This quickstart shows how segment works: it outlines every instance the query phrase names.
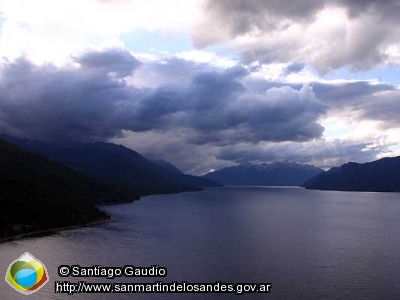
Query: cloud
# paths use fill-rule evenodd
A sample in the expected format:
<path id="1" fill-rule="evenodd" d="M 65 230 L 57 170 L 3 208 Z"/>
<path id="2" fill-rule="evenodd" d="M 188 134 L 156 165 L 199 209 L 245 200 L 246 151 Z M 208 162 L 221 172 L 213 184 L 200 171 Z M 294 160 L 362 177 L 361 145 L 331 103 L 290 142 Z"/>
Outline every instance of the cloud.
<path id="1" fill-rule="evenodd" d="M 370 120 L 381 121 L 385 128 L 395 127 L 400 126 L 400 119 L 396 116 L 400 114 L 400 88 L 392 84 L 373 81 L 346 81 L 344 80 L 340 82 L 332 81 L 317 81 L 309 83 L 317 99 L 330 105 L 330 114 L 340 112 L 342 116 L 347 114 L 350 118 L 356 118 L 355 121 Z M 279 88 L 287 86 L 295 90 L 300 90 L 304 84 L 298 83 L 291 83 L 276 81 L 269 81 L 252 77 L 246 78 L 246 85 L 250 87 L 253 91 L 262 92 L 275 87 Z"/>
<path id="2" fill-rule="evenodd" d="M 365 162 L 375 160 L 378 154 L 388 148 L 387 147 L 374 145 L 370 143 L 336 139 L 332 140 L 321 139 L 304 143 L 285 142 L 281 143 L 262 143 L 256 146 L 247 144 L 240 144 L 228 147 L 221 148 L 216 156 L 217 159 L 231 161 L 238 163 L 253 161 L 256 162 L 292 161 L 302 163 L 310 163 L 323 168 L 328 168 L 346 163 L 350 161 Z"/>
<path id="3" fill-rule="evenodd" d="M 388 0 L 384 1 L 376 0 L 340 0 L 338 2 L 344 5 L 347 9 L 351 17 L 357 17 L 358 15 L 367 11 L 370 11 L 374 13 L 386 17 L 384 18 L 394 19 L 394 20 L 398 19 L 398 15 L 400 12 L 400 6 L 398 0 Z"/>
<path id="4" fill-rule="evenodd" d="M 0 56 L 7 57 L 0 62 L 0 131 L 23 137 L 54 141 L 83 141 L 110 140 L 120 142 L 153 157 L 163 157 L 187 171 L 198 174 L 217 168 L 248 160 L 260 161 L 289 160 L 331 166 L 350 160 L 362 161 L 374 159 L 378 153 L 391 153 L 385 136 L 390 135 L 391 145 L 398 140 L 400 98 L 398 86 L 372 81 L 321 80 L 313 69 L 322 74 L 344 67 L 352 70 L 363 70 L 400 62 L 399 4 L 397 0 L 352 0 L 246 1 L 242 0 L 174 1 L 87 0 L 79 4 L 78 10 L 74 1 L 16 0 L 0 2 Z M 176 34 L 190 35 L 198 49 L 213 44 L 217 46 L 171 54 L 154 51 L 136 54 L 125 50 L 123 34 L 135 31 L 167 34 L 172 31 Z M 368 135 L 372 127 L 374 134 Z"/>
<path id="5" fill-rule="evenodd" d="M 83 54 L 75 59 L 75 61 L 85 68 L 90 69 L 94 69 L 109 72 L 115 73 L 119 77 L 126 77 L 133 74 L 131 73 L 142 64 L 126 50 L 116 49 L 110 49 L 106 51 L 90 51 Z"/>
<path id="6" fill-rule="evenodd" d="M 284 71 L 283 69 L 284 76 L 286 76 L 293 73 L 298 73 L 304 69 L 305 68 L 305 64 L 304 63 L 296 62 L 294 63 L 292 63 L 285 67 Z"/>
<path id="7" fill-rule="evenodd" d="M 303 61 L 313 66 L 322 74 L 343 67 L 348 67 L 353 70 L 365 70 L 370 69 L 380 64 L 389 64 L 398 62 L 398 57 L 392 54 L 390 49 L 400 44 L 400 36 L 399 23 L 396 12 L 399 12 L 398 1 L 350 1 L 346 0 L 256 1 L 232 0 L 207 1 L 203 14 L 203 19 L 193 30 L 193 37 L 195 45 L 200 48 L 211 44 L 226 43 L 235 51 L 239 53 L 243 62 L 248 63 L 255 61 L 265 63 L 278 62 Z"/>
<path id="8" fill-rule="evenodd" d="M 396 0 L 381 1 L 317 0 L 280 1 L 210 0 L 133 1 L 127 0 L 89 0 L 79 2 L 79 8 L 76 1 L 62 1 L 40 0 L 34 1 L 24 0 L 0 1 L 0 11 L 5 20 L 1 54 L 13 59 L 22 54 L 27 54 L 37 62 L 51 61 L 61 66 L 66 56 L 77 53 L 88 46 L 99 47 L 107 40 L 126 35 L 138 30 L 142 32 L 171 33 L 190 37 L 198 49 L 215 43 L 223 49 L 231 50 L 235 57 L 240 57 L 241 63 L 249 64 L 255 61 L 262 63 L 278 63 L 303 62 L 324 74 L 342 67 L 347 67 L 356 71 L 369 69 L 379 65 L 400 63 L 400 32 L 398 20 L 399 6 Z M 220 59 L 205 51 L 192 50 L 181 54 L 187 58 L 194 55 L 201 60 L 213 60 L 225 65 L 230 63 L 229 59 Z"/>
<path id="9" fill-rule="evenodd" d="M 375 94 L 383 92 L 389 92 L 397 90 L 394 85 L 383 83 L 375 83 L 367 81 L 349 81 L 351 82 L 334 83 L 332 84 L 320 82 L 316 82 L 312 84 L 314 90 L 318 97 L 322 97 L 324 101 L 335 105 L 336 106 L 343 106 L 347 105 L 351 106 L 355 104 L 365 97 L 369 97 Z"/>
<path id="10" fill-rule="evenodd" d="M 256 29 L 263 31 L 284 30 L 287 24 L 278 22 L 279 19 L 288 19 L 293 18 L 297 20 L 302 20 L 312 15 L 314 11 L 323 7 L 323 3 L 319 0 L 303 1 L 264 1 L 258 0 L 254 1 L 236 0 L 216 0 L 207 2 L 204 8 L 204 19 L 202 25 L 207 26 L 207 29 L 213 28 L 213 30 L 208 30 L 194 31 L 194 40 L 197 45 L 202 47 L 212 43 L 218 42 L 250 33 Z"/>
<path id="11" fill-rule="evenodd" d="M 385 91 L 376 93 L 369 97 L 364 99 L 362 106 L 361 104 L 357 108 L 360 113 L 360 118 L 364 119 L 377 120 L 382 122 L 382 127 L 386 129 L 396 127 L 400 127 L 400 121 L 399 117 L 400 113 L 400 90 L 397 89 L 392 91 Z"/>
<path id="12" fill-rule="evenodd" d="M 33 28 L 38 31 L 45 30 L 50 27 L 58 30 L 63 33 L 68 32 L 81 33 L 94 36 L 103 37 L 118 36 L 123 33 L 130 32 L 137 29 L 156 30 L 171 30 L 180 31 L 188 27 L 192 19 L 196 17 L 197 11 L 196 1 L 178 0 L 172 0 L 167 2 L 162 0 L 142 1 L 117 0 L 103 1 L 92 0 L 80 1 L 66 1 L 38 0 L 33 3 L 29 0 L 17 0 L 13 1 L 0 1 L 0 9 L 9 19 L 19 23 L 29 24 Z"/>
<path id="13" fill-rule="evenodd" d="M 104 52 L 87 52 L 74 60 L 81 64 L 80 68 L 49 65 L 37 66 L 23 59 L 3 65 L 2 75 L 0 111 L 4 122 L 17 133 L 34 138 L 54 140 L 76 139 L 81 140 L 108 139 L 116 135 L 122 130 L 141 131 L 155 130 L 164 131 L 180 128 L 192 129 L 194 133 L 191 138 L 191 142 L 196 144 L 221 143 L 244 141 L 258 142 L 263 140 L 280 141 L 292 140 L 303 141 L 321 136 L 323 128 L 318 122 L 319 117 L 327 111 L 328 106 L 317 99 L 311 88 L 306 85 L 297 91 L 289 87 L 272 88 L 262 93 L 253 92 L 240 81 L 249 74 L 247 70 L 239 65 L 231 68 L 219 69 L 205 65 L 187 64 L 196 66 L 189 74 L 188 80 L 182 84 L 162 84 L 153 88 L 139 88 L 128 84 L 122 77 L 130 74 L 140 63 L 126 51 L 108 50 Z M 172 60 L 170 69 L 185 62 Z M 112 73 L 118 74 L 118 78 L 113 78 Z"/>
<path id="14" fill-rule="evenodd" d="M 217 143 L 224 143 L 243 140 L 255 142 L 262 140 L 306 140 L 321 136 L 323 129 L 318 123 L 318 118 L 327 111 L 328 106 L 317 99 L 310 87 L 306 86 L 297 91 L 289 87 L 275 88 L 268 90 L 263 93 L 255 93 L 242 84 L 240 79 L 247 75 L 247 71 L 239 66 L 219 71 L 206 68 L 193 72 L 188 83 L 180 85 L 162 85 L 154 89 L 144 98 L 138 102 L 135 110 L 136 120 L 141 120 L 141 130 L 150 130 L 158 127 L 165 129 L 180 127 L 195 129 L 196 133 L 191 137 L 191 142 L 196 144 Z"/>
<path id="15" fill-rule="evenodd" d="M 369 82 L 361 81 L 363 82 L 352 82 L 332 85 L 319 83 L 313 84 L 313 89 L 318 98 L 325 102 L 330 104 L 334 108 L 332 112 L 338 112 L 351 118 L 355 121 L 370 120 L 379 121 L 382 129 L 387 129 L 400 127 L 400 120 L 398 117 L 400 114 L 400 89 L 394 85 L 382 83 L 378 83 L 374 84 Z"/>
<path id="16" fill-rule="evenodd" d="M 188 142 L 195 132 L 190 129 L 178 129 L 165 132 L 152 131 L 142 132 L 125 131 L 122 136 L 110 140 L 113 142 L 125 145 L 154 158 L 161 157 L 171 162 L 186 172 L 203 175 L 213 169 L 217 169 L 245 162 L 259 163 L 263 162 L 286 161 L 313 164 L 323 168 L 328 168 L 341 165 L 349 161 L 364 162 L 375 160 L 384 152 L 386 156 L 394 155 L 390 148 L 393 144 L 390 140 L 380 144 L 378 136 L 368 138 L 364 141 L 351 139 L 329 139 L 325 138 L 304 142 L 261 142 L 256 144 L 244 142 L 224 144 L 226 145 L 206 144 L 196 145 Z"/>
<path id="17" fill-rule="evenodd" d="M 215 157 L 219 148 L 220 147 L 208 144 L 200 145 L 193 144 L 188 142 L 191 135 L 195 134 L 195 130 L 184 128 L 180 128 L 162 132 L 154 130 L 141 132 L 124 131 L 121 136 L 111 139 L 110 141 L 118 144 L 122 144 L 144 154 L 150 158 L 162 158 L 172 163 L 183 171 L 188 173 L 201 175 L 206 173 L 213 168 L 220 168 L 236 163 L 216 159 Z"/>
<path id="18" fill-rule="evenodd" d="M 2 26 L 5 19 L 3 14 L 4 13 L 0 12 L 0 34 L 1 32 Z"/>
<path id="19" fill-rule="evenodd" d="M 88 72 L 86 69 L 58 68 L 53 65 L 37 66 L 23 59 L 4 65 L 1 75 L 0 94 L 0 117 L 3 123 L 7 124 L 6 130 L 2 130 L 16 135 L 34 139 L 64 141 L 62 140 L 102 139 L 107 136 L 113 136 L 119 132 L 118 126 L 121 116 L 117 114 L 121 102 L 134 97 L 135 92 L 127 88 L 126 84 L 113 80 L 103 73 Z"/>
<path id="20" fill-rule="evenodd" d="M 110 140 L 120 142 L 144 154 L 169 160 L 184 170 L 197 174 L 246 160 L 266 161 L 277 160 L 291 160 L 317 164 L 321 166 L 331 166 L 344 160 L 370 160 L 380 151 L 389 152 L 384 144 L 374 143 L 375 139 L 335 141 L 323 138 L 324 128 L 321 124 L 326 115 L 349 113 L 358 120 L 381 120 L 388 127 L 400 126 L 398 122 L 398 90 L 392 85 L 367 82 L 346 82 L 342 83 L 316 82 L 309 84 L 298 84 L 267 81 L 252 77 L 248 70 L 240 65 L 224 68 L 172 57 L 144 63 L 140 62 L 125 50 L 108 49 L 103 51 L 88 51 L 77 57 L 72 64 L 59 67 L 51 64 L 36 65 L 24 58 L 12 62 L 4 60 L 0 68 L 0 131 L 27 138 L 61 142 L 66 141 L 83 141 Z"/>
<path id="21" fill-rule="evenodd" d="M 125 4 L 131 2 L 131 0 L 96 0 L 100 3 L 115 4 Z"/>

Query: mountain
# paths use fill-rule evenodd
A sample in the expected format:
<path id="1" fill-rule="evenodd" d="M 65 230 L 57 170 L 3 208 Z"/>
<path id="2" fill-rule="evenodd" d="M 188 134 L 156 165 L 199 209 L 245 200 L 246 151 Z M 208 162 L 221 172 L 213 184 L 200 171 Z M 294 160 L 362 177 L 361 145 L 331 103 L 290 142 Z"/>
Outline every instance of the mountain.
<path id="1" fill-rule="evenodd" d="M 350 162 L 339 167 L 333 168 L 326 172 L 318 175 L 307 182 L 303 185 L 308 189 L 330 190 L 351 191 L 390 192 L 400 192 L 400 155 L 399 157 L 389 158 L 385 158 L 368 163 L 361 164 Z"/>
<path id="2" fill-rule="evenodd" d="M 218 184 L 209 180 L 184 174 L 178 169 L 171 164 L 161 160 L 155 161 L 148 160 L 137 152 L 123 146 L 110 143 L 99 142 L 93 143 L 80 143 L 54 144 L 37 141 L 28 140 L 2 135 L 6 140 L 25 150 L 48 157 L 70 167 L 97 177 L 102 179 L 126 186 L 135 190 L 141 195 L 146 195 L 164 193 L 171 193 L 187 191 L 197 191 L 206 186 L 217 186 Z"/>
<path id="3" fill-rule="evenodd" d="M 184 174 L 178 179 L 188 185 L 194 186 L 207 187 L 221 187 L 224 185 L 217 181 L 210 179 L 209 179 L 202 177 Z"/>
<path id="4" fill-rule="evenodd" d="M 299 186 L 314 176 L 323 172 L 323 170 L 314 166 L 287 162 L 274 162 L 276 163 L 264 164 L 258 164 L 244 163 L 237 166 L 227 167 L 204 175 L 205 178 L 217 181 L 229 185 L 253 185 L 276 186 Z"/>
<path id="5" fill-rule="evenodd" d="M 223 185 L 215 181 L 202 177 L 184 174 L 183 172 L 176 167 L 170 163 L 163 160 L 153 160 L 153 162 L 159 165 L 159 166 L 164 169 L 159 171 L 164 172 L 170 179 L 174 179 L 180 182 L 190 186 L 207 187 L 218 187 L 223 186 Z"/>
<path id="6" fill-rule="evenodd" d="M 27 152 L 4 141 L 0 140 L 0 237 L 8 236 L 27 232 L 74 225 L 79 225 L 108 218 L 107 214 L 99 210 L 94 204 L 100 204 L 124 202 L 130 202 L 140 197 L 132 190 L 98 180 L 58 163 L 41 156 Z"/>
<path id="7" fill-rule="evenodd" d="M 166 160 L 160 159 L 156 159 L 158 160 L 150 160 L 154 163 L 162 167 L 170 173 L 173 174 L 183 174 L 183 172 L 177 168 L 177 167 L 170 163 L 165 161 Z"/>

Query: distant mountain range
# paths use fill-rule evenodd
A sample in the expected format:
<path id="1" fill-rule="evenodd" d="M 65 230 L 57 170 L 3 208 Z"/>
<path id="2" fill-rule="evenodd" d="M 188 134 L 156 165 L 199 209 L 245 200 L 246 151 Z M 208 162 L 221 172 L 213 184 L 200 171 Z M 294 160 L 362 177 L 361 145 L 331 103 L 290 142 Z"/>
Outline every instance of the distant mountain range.
<path id="1" fill-rule="evenodd" d="M 197 191 L 209 186 L 220 186 L 220 184 L 209 179 L 183 174 L 181 171 L 171 164 L 162 160 L 158 160 L 150 161 L 138 153 L 130 149 L 123 146 L 110 143 L 99 142 L 93 143 L 80 143 L 54 144 L 36 141 L 21 139 L 9 136 L 3 135 L 3 139 L 27 151 L 42 155 L 48 157 L 65 165 L 104 180 L 122 185 L 135 190 L 140 195 L 146 195 L 162 193 L 171 193 L 187 191 Z"/>
<path id="2" fill-rule="evenodd" d="M 95 205 L 99 204 L 129 202 L 138 199 L 139 195 L 133 190 L 99 180 L 44 157 L 20 149 L 0 139 L 0 238 L 13 235 L 52 228 L 84 224 L 108 218 L 108 215 L 98 209 Z"/>
<path id="3" fill-rule="evenodd" d="M 323 170 L 314 166 L 288 162 L 274 162 L 276 163 L 264 164 L 258 164 L 244 163 L 237 166 L 227 167 L 204 175 L 205 178 L 217 181 L 229 185 L 252 185 L 275 186 L 300 186 L 313 177 L 324 172 Z"/>
<path id="4" fill-rule="evenodd" d="M 399 157 L 389 158 L 385 158 L 368 163 L 361 164 L 350 162 L 339 167 L 333 168 L 326 172 L 318 175 L 307 182 L 303 185 L 308 189 L 330 190 L 349 191 L 363 191 L 386 192 L 400 192 L 400 155 Z"/>
<path id="5" fill-rule="evenodd" d="M 143 195 L 189 191 L 195 191 L 207 186 L 221 186 L 218 182 L 229 185 L 303 186 L 309 189 L 355 191 L 400 192 L 400 157 L 382 159 L 370 163 L 360 164 L 351 162 L 326 172 L 316 166 L 285 162 L 279 162 L 267 164 L 256 164 L 246 163 L 212 172 L 200 177 L 183 174 L 177 167 L 163 160 L 149 160 L 131 149 L 110 143 L 80 143 L 54 144 L 21 139 L 4 135 L 0 139 L 0 238 L 23 233 L 58 227 L 80 225 L 109 218 L 107 214 L 99 210 L 95 205 L 102 204 L 129 202 L 139 199 Z"/>

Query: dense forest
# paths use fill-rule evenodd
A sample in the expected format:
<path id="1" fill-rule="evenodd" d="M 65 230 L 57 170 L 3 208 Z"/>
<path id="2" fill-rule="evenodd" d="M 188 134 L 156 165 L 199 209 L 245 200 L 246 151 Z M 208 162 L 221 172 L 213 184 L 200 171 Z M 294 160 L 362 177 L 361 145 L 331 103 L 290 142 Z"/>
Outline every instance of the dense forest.
<path id="1" fill-rule="evenodd" d="M 138 194 L 131 189 L 99 180 L 41 156 L 24 151 L 0 139 L 0 196 L 1 202 L 0 225 L 0 237 L 3 237 L 52 228 L 79 225 L 109 218 L 107 214 L 99 210 L 95 205 L 102 204 L 124 202 L 129 202 L 139 198 Z"/>

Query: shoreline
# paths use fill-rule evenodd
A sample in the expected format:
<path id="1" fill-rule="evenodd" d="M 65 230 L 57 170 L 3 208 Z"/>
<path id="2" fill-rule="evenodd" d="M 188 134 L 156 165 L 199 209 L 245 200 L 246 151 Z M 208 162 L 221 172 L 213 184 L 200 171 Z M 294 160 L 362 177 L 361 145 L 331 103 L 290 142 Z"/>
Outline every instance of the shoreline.
<path id="1" fill-rule="evenodd" d="M 111 222 L 115 220 L 113 216 L 108 217 L 108 218 L 100 220 L 89 222 L 84 224 L 67 226 L 63 227 L 52 228 L 35 231 L 25 233 L 8 237 L 2 238 L 0 238 L 0 244 L 3 243 L 15 240 L 17 240 L 33 236 L 40 235 L 47 235 L 53 233 L 83 228 L 83 227 L 87 227 L 100 224 Z"/>
<path id="2" fill-rule="evenodd" d="M 51 228 L 47 229 L 39 230 L 34 231 L 20 234 L 2 238 L 0 238 L 0 244 L 11 241 L 39 235 L 48 235 L 52 233 L 60 232 L 64 231 L 77 229 L 85 227 L 90 226 L 111 222 L 115 220 L 114 216 L 108 215 L 108 217 L 106 218 L 82 224 Z M 108 202 L 100 205 L 96 205 L 99 209 L 103 206 L 111 206 L 121 204 L 128 204 L 133 203 L 140 200 L 140 197 L 139 199 L 123 201 L 119 202 Z"/>
<path id="3" fill-rule="evenodd" d="M 2 238 L 0 238 L 0 244 L 11 241 L 31 237 L 42 235 L 49 235 L 53 233 L 77 229 L 90 226 L 111 222 L 116 219 L 110 214 L 107 218 L 78 225 L 72 225 L 63 227 L 59 227 L 46 229 L 29 232 Z M 141 195 L 138 199 L 116 202 L 108 202 L 96 205 L 100 209 L 102 207 L 126 204 L 131 204 L 137 201 L 139 201 L 146 197 L 158 195 L 167 195 L 183 193 L 188 192 L 195 192 L 204 191 L 204 188 L 199 188 L 199 190 L 182 191 L 178 192 L 174 192 L 163 194 L 157 194 Z"/>

